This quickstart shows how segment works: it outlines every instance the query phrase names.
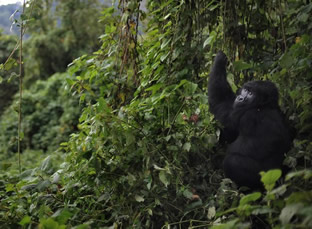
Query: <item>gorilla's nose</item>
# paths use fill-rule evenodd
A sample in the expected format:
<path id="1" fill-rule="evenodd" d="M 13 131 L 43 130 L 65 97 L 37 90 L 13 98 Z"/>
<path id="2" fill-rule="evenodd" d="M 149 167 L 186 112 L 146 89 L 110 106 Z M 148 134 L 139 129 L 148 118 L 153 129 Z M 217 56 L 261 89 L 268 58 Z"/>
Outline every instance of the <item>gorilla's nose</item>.
<path id="1" fill-rule="evenodd" d="M 243 102 L 244 101 L 244 97 L 242 96 L 238 96 L 237 99 L 238 102 Z"/>

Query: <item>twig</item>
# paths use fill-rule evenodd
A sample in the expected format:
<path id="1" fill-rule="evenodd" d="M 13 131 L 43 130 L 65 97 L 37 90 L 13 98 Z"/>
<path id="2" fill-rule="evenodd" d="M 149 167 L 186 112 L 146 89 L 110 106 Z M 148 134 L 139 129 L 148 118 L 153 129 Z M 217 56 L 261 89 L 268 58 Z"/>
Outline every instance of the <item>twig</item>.
<path id="1" fill-rule="evenodd" d="M 24 23 L 23 18 L 21 22 L 20 32 L 19 59 L 19 105 L 18 112 L 19 110 L 18 119 L 18 160 L 19 172 L 21 175 L 21 136 L 22 126 L 21 128 L 22 120 L 22 113 L 21 108 L 22 104 L 23 84 L 23 79 L 24 75 L 23 68 L 23 43 L 24 27 Z M 22 14 L 24 14 L 25 10 L 25 1 L 27 0 L 24 0 Z"/>

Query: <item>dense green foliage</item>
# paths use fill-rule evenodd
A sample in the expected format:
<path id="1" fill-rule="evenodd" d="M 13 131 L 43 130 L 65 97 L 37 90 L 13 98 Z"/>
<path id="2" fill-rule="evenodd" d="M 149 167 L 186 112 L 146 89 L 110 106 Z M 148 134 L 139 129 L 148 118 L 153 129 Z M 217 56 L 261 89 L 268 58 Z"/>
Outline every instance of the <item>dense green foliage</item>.
<path id="1" fill-rule="evenodd" d="M 72 96 L 65 88 L 65 84 L 66 74 L 55 74 L 46 81 L 39 80 L 29 89 L 24 93 L 22 108 L 23 116 L 24 114 L 23 131 L 24 136 L 23 143 L 23 149 L 29 149 L 47 151 L 52 152 L 59 148 L 59 144 L 68 140 L 68 136 L 72 133 L 77 130 L 77 127 L 80 111 L 77 97 Z M 2 145 L 1 148 L 1 154 L 15 153 L 17 150 L 16 138 L 17 134 L 16 124 L 18 119 L 16 111 L 16 107 L 18 102 L 16 98 L 11 106 L 6 110 L 1 119 L 1 129 L 0 136 Z"/>
<path id="2" fill-rule="evenodd" d="M 8 228 L 22 227 L 29 228 L 100 228 L 305 228 L 312 227 L 311 206 L 311 168 L 312 74 L 312 20 L 309 16 L 312 10 L 312 4 L 308 1 L 216 1 L 193 0 L 177 1 L 147 1 L 147 11 L 141 11 L 141 0 L 120 0 L 118 7 L 107 8 L 101 13 L 99 25 L 105 25 L 105 31 L 101 38 L 102 45 L 96 52 L 76 58 L 64 74 L 57 74 L 44 81 L 38 81 L 26 91 L 23 111 L 25 115 L 23 144 L 35 145 L 34 149 L 52 151 L 59 142 L 60 129 L 74 126 L 78 106 L 82 107 L 77 131 L 73 132 L 69 140 L 62 143 L 59 151 L 52 153 L 38 166 L 25 169 L 21 175 L 17 175 L 16 166 L 3 162 L 0 178 L 0 223 Z M 281 97 L 280 102 L 282 109 L 297 133 L 293 148 L 284 162 L 293 170 L 280 181 L 281 171 L 274 170 L 261 174 L 266 192 L 244 192 L 223 175 L 221 164 L 225 146 L 219 144 L 219 125 L 208 111 L 207 92 L 207 82 L 213 56 L 220 48 L 229 55 L 230 69 L 229 79 L 234 89 L 249 79 L 269 79 L 279 87 Z M 7 126 L 2 138 L 8 145 L 10 132 L 13 128 L 12 111 L 7 111 L 4 115 Z M 72 94 L 79 95 L 79 103 L 61 89 L 65 81 Z M 53 33 L 47 33 L 44 41 L 53 47 Z M 71 9 L 63 4 L 64 15 L 70 16 Z M 36 56 L 38 61 L 50 61 L 44 56 Z M 55 51 L 65 51 L 56 47 Z M 22 157 L 27 160 L 27 152 Z M 41 77 L 47 78 L 48 73 Z"/>
<path id="3" fill-rule="evenodd" d="M 0 105 L 1 109 L 0 110 L 0 114 L 2 114 L 5 109 L 11 102 L 15 93 L 16 93 L 18 89 L 18 85 L 17 81 L 12 80 L 16 75 L 15 70 L 17 69 L 15 64 L 12 62 L 13 66 L 8 66 L 7 70 L 3 69 L 0 69 Z M 14 48 L 16 44 L 16 40 L 11 36 L 7 35 L 5 35 L 0 32 L 0 63 L 5 63 L 9 55 Z M 13 68 L 8 71 L 6 71 L 10 68 Z M 14 55 L 15 58 L 18 55 Z"/>
<path id="4" fill-rule="evenodd" d="M 33 1 L 32 6 L 27 9 L 26 14 L 30 14 L 34 22 L 30 23 L 27 29 L 33 36 L 27 41 L 26 50 L 27 54 L 25 58 L 29 64 L 25 65 L 26 76 L 25 76 L 27 86 L 37 79 L 46 79 L 56 72 L 64 72 L 67 66 L 71 61 L 85 53 L 90 53 L 98 49 L 99 45 L 99 37 L 105 30 L 100 26 L 96 26 L 101 10 L 104 7 L 96 0 L 81 1 L 77 0 L 65 1 L 53 0 L 55 1 Z"/>

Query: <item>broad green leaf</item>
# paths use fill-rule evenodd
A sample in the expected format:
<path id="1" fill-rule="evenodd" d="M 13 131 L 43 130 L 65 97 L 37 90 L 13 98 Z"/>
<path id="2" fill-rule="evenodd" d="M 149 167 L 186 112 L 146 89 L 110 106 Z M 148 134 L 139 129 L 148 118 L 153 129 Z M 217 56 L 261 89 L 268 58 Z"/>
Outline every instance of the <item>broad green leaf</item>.
<path id="1" fill-rule="evenodd" d="M 257 200 L 261 197 L 261 193 L 259 192 L 256 192 L 252 193 L 242 197 L 240 201 L 240 206 L 247 204 L 251 202 L 253 202 Z"/>
<path id="2" fill-rule="evenodd" d="M 213 44 L 216 39 L 217 35 L 218 34 L 214 31 L 212 31 L 209 35 L 209 36 L 205 41 L 203 45 L 204 49 L 207 45 L 209 45 Z"/>
<path id="3" fill-rule="evenodd" d="M 75 81 L 71 80 L 73 79 L 66 78 L 67 83 L 71 86 L 75 84 Z"/>
<path id="4" fill-rule="evenodd" d="M 275 212 L 275 210 L 274 209 L 267 206 L 256 206 L 258 207 L 252 210 L 252 215 L 261 215 Z"/>
<path id="5" fill-rule="evenodd" d="M 158 165 L 154 164 L 153 167 L 154 165 L 154 169 L 162 171 L 165 171 L 167 169 L 159 167 Z"/>
<path id="6" fill-rule="evenodd" d="M 200 199 L 196 200 L 198 201 L 192 202 L 187 206 L 187 209 L 194 209 L 199 207 L 203 205 L 202 200 Z"/>
<path id="7" fill-rule="evenodd" d="M 90 225 L 84 224 L 82 224 L 80 225 L 74 228 L 79 229 L 90 229 Z M 113 228 L 115 228 L 114 226 Z M 117 228 L 117 227 L 116 226 L 116 228 Z"/>
<path id="8" fill-rule="evenodd" d="M 183 146 L 183 150 L 184 150 L 188 152 L 190 151 L 191 147 L 191 143 L 190 142 L 186 142 Z"/>
<path id="9" fill-rule="evenodd" d="M 5 70 L 7 71 L 11 69 L 12 68 L 17 65 L 17 63 L 15 59 L 11 58 L 6 62 L 6 63 L 4 67 Z"/>
<path id="10" fill-rule="evenodd" d="M 299 14 L 297 18 L 298 18 L 299 21 L 306 23 L 310 16 L 310 14 L 302 13 L 300 14 Z"/>
<path id="11" fill-rule="evenodd" d="M 169 56 L 170 52 L 163 54 L 160 58 L 160 59 L 162 62 Z"/>
<path id="12" fill-rule="evenodd" d="M 149 216 L 150 214 L 152 217 L 153 213 L 152 209 L 148 209 Z"/>
<path id="13" fill-rule="evenodd" d="M 98 99 L 98 112 L 105 112 L 110 113 L 111 111 L 111 109 L 107 104 L 104 98 L 102 97 Z"/>
<path id="14" fill-rule="evenodd" d="M 161 49 L 163 49 L 168 45 L 171 40 L 172 39 L 169 39 L 167 40 L 161 44 Z"/>
<path id="15" fill-rule="evenodd" d="M 260 172 L 261 178 L 262 183 L 264 184 L 265 188 L 267 191 L 271 191 L 274 187 L 277 180 L 281 177 L 282 173 L 281 170 L 277 169 L 273 169 L 275 170 L 270 170 L 266 172 Z"/>
<path id="16" fill-rule="evenodd" d="M 51 218 L 47 218 L 49 219 L 41 219 L 40 221 L 39 228 L 50 229 L 64 229 L 67 227 L 64 225 L 58 225 L 60 224 Z"/>
<path id="17" fill-rule="evenodd" d="M 57 218 L 57 222 L 61 224 L 66 224 L 68 220 L 69 219 L 71 218 L 73 214 L 68 210 L 66 209 L 58 209 L 52 216 L 52 217 Z"/>
<path id="18" fill-rule="evenodd" d="M 284 68 L 288 69 L 294 64 L 295 58 L 293 58 L 291 54 L 288 52 L 287 52 L 281 56 L 280 60 L 280 64 L 282 68 Z"/>
<path id="19" fill-rule="evenodd" d="M 167 187 L 170 183 L 168 179 L 167 180 L 167 175 L 166 171 L 160 171 L 159 174 L 159 178 L 162 183 Z"/>
<path id="20" fill-rule="evenodd" d="M 308 179 L 312 177 L 312 171 L 310 170 L 304 169 L 306 170 L 295 171 L 297 172 L 292 172 L 286 175 L 286 181 L 287 181 L 295 177 L 298 177 L 302 179 L 302 178 L 304 179 Z"/>
<path id="21" fill-rule="evenodd" d="M 52 183 L 55 184 L 59 183 L 60 179 L 60 174 L 57 172 L 52 175 L 53 180 L 52 178 Z"/>
<path id="22" fill-rule="evenodd" d="M 190 96 L 194 94 L 198 87 L 198 85 L 194 83 L 190 82 L 186 82 L 188 83 L 184 84 L 185 92 L 188 93 L 186 94 Z"/>
<path id="23" fill-rule="evenodd" d="M 144 198 L 143 197 L 139 195 L 135 195 L 135 200 L 138 202 L 144 202 Z"/>
<path id="24" fill-rule="evenodd" d="M 189 199 L 192 199 L 193 195 L 193 193 L 187 189 L 186 188 L 183 192 L 183 196 Z"/>
<path id="25" fill-rule="evenodd" d="M 296 213 L 297 213 L 303 208 L 303 204 L 301 203 L 296 203 L 294 204 L 288 205 L 283 208 L 279 217 L 279 218 L 283 225 L 290 223 L 291 220 Z"/>
<path id="26" fill-rule="evenodd" d="M 41 170 L 45 172 L 48 172 L 52 167 L 52 165 L 51 156 L 49 156 L 45 158 L 40 167 Z"/>
<path id="27" fill-rule="evenodd" d="M 39 182 L 37 186 L 37 187 L 39 191 L 43 191 L 47 189 L 47 188 L 51 186 L 51 182 L 48 180 L 44 180 L 40 182 Z"/>
<path id="28" fill-rule="evenodd" d="M 287 199 L 287 201 L 286 199 L 287 204 L 293 204 L 301 202 L 302 203 L 310 202 L 312 198 L 312 191 L 309 190 L 307 191 L 293 192 Z"/>
<path id="29" fill-rule="evenodd" d="M 84 92 L 80 97 L 79 102 L 82 103 L 85 101 L 86 95 Z"/>
<path id="30" fill-rule="evenodd" d="M 152 95 L 153 95 L 160 89 L 165 85 L 163 83 L 160 83 L 156 84 L 144 90 L 147 91 L 152 91 Z"/>
<path id="31" fill-rule="evenodd" d="M 20 132 L 20 140 L 21 142 L 24 138 L 24 132 Z"/>
<path id="32" fill-rule="evenodd" d="M 211 206 L 213 207 L 209 207 L 207 215 L 207 217 L 209 220 L 213 219 L 216 215 L 216 210 L 215 206 Z"/>
<path id="33" fill-rule="evenodd" d="M 252 64 L 249 64 L 241 60 L 237 60 L 239 61 L 235 61 L 233 64 L 234 70 L 236 71 L 240 71 L 248 69 L 252 67 Z"/>
<path id="34" fill-rule="evenodd" d="M 18 223 L 22 226 L 24 226 L 30 223 L 31 221 L 31 217 L 29 216 L 24 216 L 23 219 Z"/>
<path id="35" fill-rule="evenodd" d="M 7 184 L 5 185 L 6 189 L 6 192 L 10 192 L 15 190 L 15 188 L 14 184 Z"/>
<path id="36" fill-rule="evenodd" d="M 232 229 L 236 228 L 235 225 L 239 219 L 236 219 L 232 220 L 227 222 L 227 223 L 215 225 L 210 228 L 212 229 Z"/>

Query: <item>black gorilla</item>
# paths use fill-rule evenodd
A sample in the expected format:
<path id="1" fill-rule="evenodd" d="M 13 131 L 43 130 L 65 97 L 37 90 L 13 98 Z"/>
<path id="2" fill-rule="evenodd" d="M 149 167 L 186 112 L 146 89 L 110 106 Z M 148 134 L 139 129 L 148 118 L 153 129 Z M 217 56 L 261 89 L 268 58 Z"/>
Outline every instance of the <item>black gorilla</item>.
<path id="1" fill-rule="evenodd" d="M 253 81 L 247 82 L 238 92 L 236 97 L 226 79 L 226 73 L 227 57 L 223 52 L 219 52 L 215 58 L 209 80 L 208 91 L 210 111 L 214 114 L 216 119 L 220 121 L 224 127 L 223 132 L 224 136 L 229 143 L 226 156 L 223 163 L 225 175 L 232 180 L 239 186 L 246 186 L 252 189 L 263 188 L 260 179 L 259 172 L 271 169 L 278 168 L 282 169 L 284 154 L 288 152 L 291 147 L 292 139 L 289 129 L 280 110 L 278 103 L 278 91 L 276 87 L 272 82 L 266 81 Z"/>

